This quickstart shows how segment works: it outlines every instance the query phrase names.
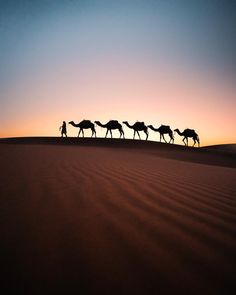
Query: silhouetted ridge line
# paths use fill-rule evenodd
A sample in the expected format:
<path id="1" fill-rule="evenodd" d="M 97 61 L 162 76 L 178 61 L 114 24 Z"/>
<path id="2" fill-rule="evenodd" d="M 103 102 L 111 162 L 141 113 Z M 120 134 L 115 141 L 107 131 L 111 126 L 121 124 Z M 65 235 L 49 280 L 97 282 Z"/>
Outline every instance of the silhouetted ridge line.
<path id="1" fill-rule="evenodd" d="M 4 144 L 45 145 L 77 147 L 84 146 L 98 148 L 130 149 L 134 152 L 142 152 L 159 157 L 170 158 L 179 161 L 193 162 L 208 165 L 215 165 L 236 168 L 236 152 L 226 152 L 205 148 L 198 148 L 200 149 L 173 144 L 169 145 L 153 141 L 143 141 L 128 139 L 83 138 L 76 138 L 46 137 L 20 137 L 16 138 L 0 138 L 0 144 Z"/>

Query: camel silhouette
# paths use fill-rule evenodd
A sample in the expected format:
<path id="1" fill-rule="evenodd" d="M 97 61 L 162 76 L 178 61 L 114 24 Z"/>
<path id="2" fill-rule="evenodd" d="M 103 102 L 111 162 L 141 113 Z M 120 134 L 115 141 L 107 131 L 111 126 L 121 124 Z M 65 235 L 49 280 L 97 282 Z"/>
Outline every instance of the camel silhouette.
<path id="1" fill-rule="evenodd" d="M 103 124 L 99 121 L 95 121 L 95 123 L 99 126 L 103 128 L 107 128 L 107 131 L 105 137 L 106 138 L 108 134 L 109 131 L 112 139 L 112 130 L 114 130 L 118 129 L 120 133 L 120 139 L 123 135 L 123 138 L 125 138 L 124 136 L 124 132 L 121 124 L 116 120 L 111 120 L 105 124 Z"/>
<path id="2" fill-rule="evenodd" d="M 83 138 L 84 136 L 84 129 L 91 129 L 92 133 L 91 138 L 94 134 L 96 138 L 96 132 L 94 124 L 89 120 L 84 120 L 77 124 L 73 122 L 75 121 L 70 121 L 69 124 L 70 124 L 74 127 L 79 128 L 78 138 L 81 132 L 82 132 Z"/>
<path id="3" fill-rule="evenodd" d="M 184 136 L 183 141 L 186 146 L 188 146 L 188 138 L 192 138 L 194 142 L 193 145 L 193 147 L 196 143 L 197 141 L 199 148 L 200 146 L 200 142 L 198 134 L 194 131 L 196 130 L 190 129 L 186 129 L 182 132 L 178 131 L 180 130 L 178 129 L 173 130 L 178 133 L 180 136 Z"/>
<path id="4" fill-rule="evenodd" d="M 152 125 L 148 125 L 147 127 L 156 132 L 159 132 L 160 134 L 160 143 L 162 138 L 163 138 L 163 139 L 167 144 L 167 141 L 165 139 L 164 134 L 168 134 L 170 138 L 169 144 L 170 142 L 174 143 L 174 139 L 173 132 L 170 128 L 170 126 L 166 125 L 162 125 L 158 128 L 154 128 Z"/>
<path id="5" fill-rule="evenodd" d="M 141 138 L 139 132 L 140 131 L 144 131 L 146 135 L 146 141 L 148 138 L 148 129 L 146 125 L 145 126 L 144 122 L 137 122 L 132 125 L 130 125 L 127 121 L 123 121 L 123 125 L 124 124 L 128 127 L 134 130 L 134 134 L 133 139 L 135 139 L 135 137 L 136 131 L 139 137 L 140 140 Z"/>

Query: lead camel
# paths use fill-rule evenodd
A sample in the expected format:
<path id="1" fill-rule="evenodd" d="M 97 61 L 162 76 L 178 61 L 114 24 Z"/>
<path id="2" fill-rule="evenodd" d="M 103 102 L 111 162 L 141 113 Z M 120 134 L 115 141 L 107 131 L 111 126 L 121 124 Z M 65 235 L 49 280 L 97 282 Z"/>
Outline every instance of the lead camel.
<path id="1" fill-rule="evenodd" d="M 79 128 L 78 138 L 81 132 L 82 132 L 83 138 L 84 136 L 84 129 L 91 129 L 92 133 L 91 138 L 94 134 L 96 138 L 96 132 L 95 128 L 94 123 L 93 123 L 89 120 L 84 120 L 77 124 L 73 122 L 75 121 L 70 121 L 69 124 L 70 124 L 74 127 Z"/>

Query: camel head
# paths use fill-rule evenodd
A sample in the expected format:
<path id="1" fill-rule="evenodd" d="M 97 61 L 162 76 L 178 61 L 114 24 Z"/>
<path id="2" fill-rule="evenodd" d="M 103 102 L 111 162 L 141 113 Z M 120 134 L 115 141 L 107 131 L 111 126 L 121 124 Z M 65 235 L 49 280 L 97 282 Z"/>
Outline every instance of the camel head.
<path id="1" fill-rule="evenodd" d="M 74 121 L 71 121 L 67 123 L 71 125 L 74 127 L 78 127 L 78 124 L 75 124 Z"/>
<path id="2" fill-rule="evenodd" d="M 176 129 L 174 129 L 174 134 L 177 133 L 181 136 L 183 136 L 183 131 L 182 134 L 178 128 Z"/>
<path id="3" fill-rule="evenodd" d="M 129 123 L 126 121 L 121 122 L 124 124 L 125 124 Z"/>

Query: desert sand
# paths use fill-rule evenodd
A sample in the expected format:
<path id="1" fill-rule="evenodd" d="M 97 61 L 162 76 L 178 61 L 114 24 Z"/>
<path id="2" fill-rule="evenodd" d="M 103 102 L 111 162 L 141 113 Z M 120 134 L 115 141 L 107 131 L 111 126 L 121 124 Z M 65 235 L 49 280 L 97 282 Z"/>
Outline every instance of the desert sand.
<path id="1" fill-rule="evenodd" d="M 188 148 L 181 146 L 139 141 L 125 140 L 38 138 L 0 139 L 1 189 L 1 230 L 0 234 L 2 259 L 1 266 L 2 287 L 7 290 L 24 291 L 23 294 L 55 294 L 61 291 L 65 294 L 174 294 L 227 294 L 230 287 L 234 286 L 236 275 L 235 257 L 236 247 L 236 162 L 235 145 L 199 148 Z"/>

